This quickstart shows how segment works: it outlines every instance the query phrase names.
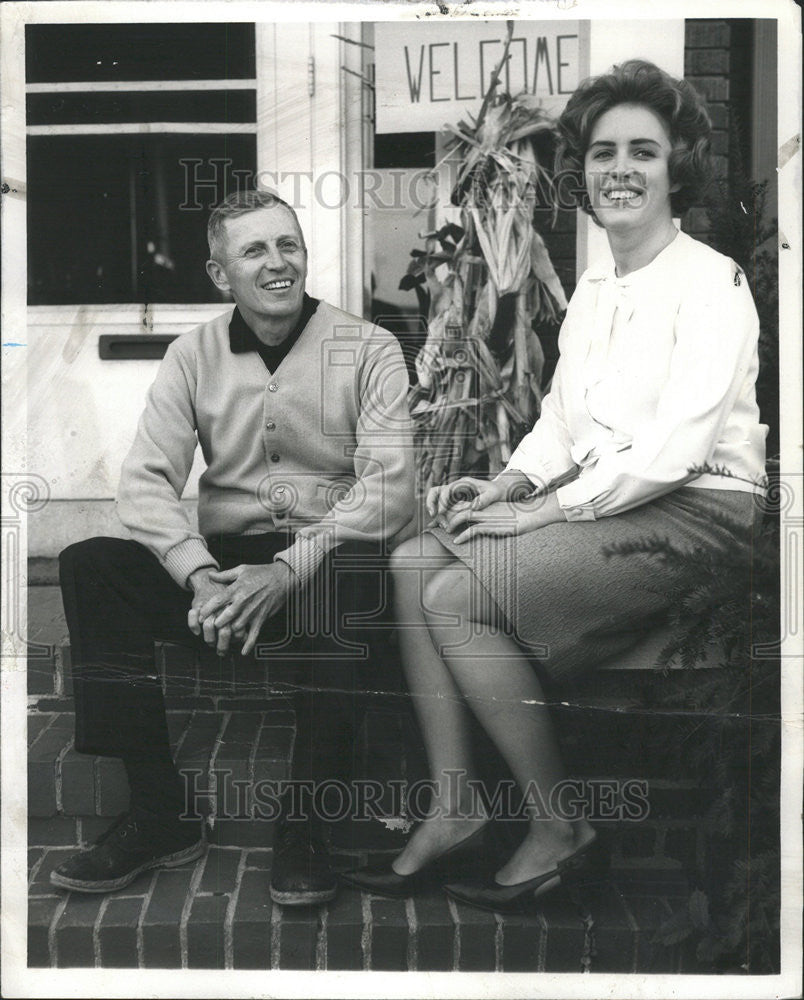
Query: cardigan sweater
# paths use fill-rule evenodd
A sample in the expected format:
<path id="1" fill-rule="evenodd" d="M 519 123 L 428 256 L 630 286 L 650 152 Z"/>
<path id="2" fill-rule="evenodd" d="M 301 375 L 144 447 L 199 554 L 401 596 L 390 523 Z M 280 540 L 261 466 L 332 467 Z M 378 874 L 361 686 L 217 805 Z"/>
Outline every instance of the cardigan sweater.
<path id="1" fill-rule="evenodd" d="M 581 278 L 569 305 L 559 338 L 560 357 L 538 421 L 513 454 L 506 468 L 522 471 L 541 488 L 560 482 L 555 494 L 567 520 L 588 520 L 623 512 L 683 486 L 762 492 L 767 426 L 760 423 L 755 391 L 758 368 L 758 317 L 744 272 L 731 260 L 680 231 L 649 264 L 618 279 L 612 262 L 588 268 Z M 728 476 L 694 472 L 704 466 L 728 470 Z"/>
<path id="2" fill-rule="evenodd" d="M 229 312 L 172 341 L 148 392 L 135 440 L 122 468 L 117 501 L 119 516 L 135 540 L 149 548 L 177 583 L 186 589 L 188 576 L 203 566 L 217 567 L 204 538 L 218 534 L 246 535 L 280 531 L 293 533 L 293 543 L 275 556 L 289 565 L 303 584 L 313 575 L 328 551 L 345 540 L 375 541 L 392 536 L 406 524 L 414 510 L 412 431 L 407 403 L 408 379 L 402 352 L 394 335 L 321 301 L 289 353 L 271 374 L 257 352 L 233 353 L 229 339 Z M 197 441 L 207 465 L 199 481 L 198 531 L 194 531 L 179 500 L 191 470 Z"/>

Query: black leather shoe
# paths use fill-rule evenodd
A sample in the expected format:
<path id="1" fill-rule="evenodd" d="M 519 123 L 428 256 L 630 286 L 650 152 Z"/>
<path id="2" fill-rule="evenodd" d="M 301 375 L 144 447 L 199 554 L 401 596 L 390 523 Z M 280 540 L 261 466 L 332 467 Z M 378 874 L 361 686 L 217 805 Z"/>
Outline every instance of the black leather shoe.
<path id="1" fill-rule="evenodd" d="M 275 903 L 288 906 L 315 905 L 331 901 L 337 894 L 337 880 L 330 867 L 328 852 L 321 839 L 315 834 L 309 822 L 294 822 L 280 820 L 277 825 L 274 846 L 274 853 L 269 890 L 271 898 Z"/>
<path id="2" fill-rule="evenodd" d="M 440 885 L 476 867 L 480 848 L 486 829 L 484 825 L 417 871 L 406 875 L 400 875 L 393 870 L 391 862 L 385 862 L 342 873 L 341 878 L 346 883 L 363 891 L 391 898 L 406 898 L 434 885 Z"/>
<path id="3" fill-rule="evenodd" d="M 70 857 L 51 873 L 51 882 L 60 888 L 81 892 L 102 893 L 118 890 L 130 884 L 144 871 L 162 867 L 175 867 L 194 860 L 204 853 L 206 846 L 199 823 L 164 818 L 138 811 L 133 811 L 121 815 L 93 846 Z"/>
<path id="4" fill-rule="evenodd" d="M 481 909 L 497 912 L 522 912 L 531 907 L 535 900 L 561 886 L 584 881 L 586 876 L 595 877 L 591 856 L 598 838 L 594 837 L 589 843 L 580 848 L 558 863 L 555 868 L 531 879 L 510 885 L 502 885 L 493 878 L 446 884 L 444 889 L 449 896 L 459 902 Z"/>

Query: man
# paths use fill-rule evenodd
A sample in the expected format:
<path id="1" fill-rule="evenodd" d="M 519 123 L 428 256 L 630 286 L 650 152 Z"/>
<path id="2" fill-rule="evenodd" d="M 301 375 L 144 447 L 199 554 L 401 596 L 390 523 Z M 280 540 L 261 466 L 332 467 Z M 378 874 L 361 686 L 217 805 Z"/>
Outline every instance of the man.
<path id="1" fill-rule="evenodd" d="M 344 777 L 351 752 L 359 661 L 345 658 L 336 630 L 344 616 L 369 607 L 367 589 L 376 589 L 376 573 L 360 573 L 360 558 L 373 555 L 409 520 L 413 506 L 413 476 L 407 376 L 401 350 L 392 334 L 306 295 L 307 251 L 296 215 L 288 205 L 268 192 L 252 191 L 229 196 L 210 215 L 208 273 L 218 289 L 231 294 L 237 308 L 172 342 L 161 364 L 121 475 L 117 509 L 133 540 L 94 538 L 69 547 L 60 556 L 61 582 L 74 662 L 77 751 L 122 757 L 130 786 L 131 808 L 93 847 L 68 859 L 51 876 L 57 887 L 101 893 L 124 887 L 146 869 L 185 863 L 205 850 L 199 824 L 182 821 L 184 791 L 170 752 L 163 695 L 154 664 L 153 639 L 189 640 L 191 631 L 224 656 L 236 641 L 248 655 L 261 638 L 304 657 L 306 691 L 298 697 L 293 779 L 311 781 Z M 334 897 L 336 887 L 314 815 L 292 823 L 286 794 L 276 834 L 270 895 L 282 905 L 321 903 Z M 180 502 L 198 441 L 207 465 L 199 483 L 198 532 L 193 529 Z M 297 635 L 299 617 L 308 622 L 307 635 Z"/>

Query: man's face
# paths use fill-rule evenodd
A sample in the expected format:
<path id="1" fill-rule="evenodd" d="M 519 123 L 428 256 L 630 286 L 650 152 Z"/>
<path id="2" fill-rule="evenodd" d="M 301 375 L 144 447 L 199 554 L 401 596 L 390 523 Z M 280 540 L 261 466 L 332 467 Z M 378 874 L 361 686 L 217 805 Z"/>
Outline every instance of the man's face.
<path id="1" fill-rule="evenodd" d="M 242 313 L 262 318 L 291 319 L 300 314 L 307 273 L 307 255 L 302 234 L 293 215 L 284 205 L 269 206 L 225 221 L 222 243 L 215 258 L 207 263 L 208 274 L 221 290 L 230 292 Z"/>

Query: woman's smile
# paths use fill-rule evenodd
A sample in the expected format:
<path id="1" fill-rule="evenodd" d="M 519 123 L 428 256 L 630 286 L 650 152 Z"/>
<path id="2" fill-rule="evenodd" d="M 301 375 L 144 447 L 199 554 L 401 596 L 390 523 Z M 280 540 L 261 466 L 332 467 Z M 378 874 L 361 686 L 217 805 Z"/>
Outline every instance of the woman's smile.
<path id="1" fill-rule="evenodd" d="M 623 204 L 633 202 L 639 198 L 641 193 L 637 188 L 618 186 L 608 189 L 602 191 L 603 197 L 614 204 Z"/>

